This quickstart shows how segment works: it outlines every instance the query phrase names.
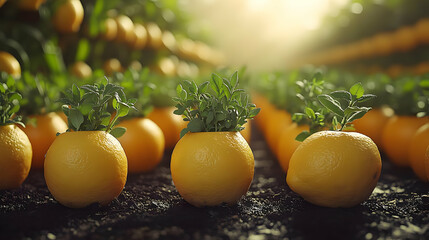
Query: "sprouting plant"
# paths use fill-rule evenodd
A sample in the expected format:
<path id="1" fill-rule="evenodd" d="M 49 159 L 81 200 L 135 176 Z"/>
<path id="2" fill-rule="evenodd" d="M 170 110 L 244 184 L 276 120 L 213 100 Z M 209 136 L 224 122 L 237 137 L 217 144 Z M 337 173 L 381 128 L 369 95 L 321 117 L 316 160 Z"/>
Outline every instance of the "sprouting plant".
<path id="1" fill-rule="evenodd" d="M 79 87 L 74 83 L 71 89 L 67 89 L 60 101 L 64 104 L 62 108 L 68 119 L 68 124 L 69 130 L 78 131 L 105 131 L 118 138 L 124 134 L 127 129 L 120 127 L 113 128 L 118 118 L 127 115 L 130 109 L 135 109 L 134 104 L 137 99 L 131 99 L 127 100 L 122 87 L 109 83 L 107 78 L 102 83 L 90 85 L 84 85 Z M 115 111 L 113 117 L 107 110 L 108 104 L 111 103 L 113 108 Z"/>
<path id="2" fill-rule="evenodd" d="M 321 130 L 325 125 L 325 121 L 327 118 L 328 113 L 317 99 L 318 95 L 322 94 L 325 88 L 325 82 L 321 73 L 316 73 L 313 77 L 311 81 L 305 79 L 301 81 L 296 81 L 296 97 L 301 101 L 301 105 L 303 109 L 303 113 L 294 113 L 292 117 L 293 121 L 299 124 L 305 124 L 309 125 L 309 132 L 307 131 L 303 132 L 298 138 L 305 138 L 313 133 Z"/>
<path id="3" fill-rule="evenodd" d="M 229 78 L 223 78 L 215 74 L 212 74 L 211 80 L 204 82 L 198 86 L 195 82 L 185 81 L 177 86 L 177 93 L 178 97 L 174 98 L 177 108 L 173 113 L 185 116 L 184 120 L 189 122 L 186 128 L 181 131 L 181 137 L 188 132 L 211 132 L 234 131 L 240 131 L 243 129 L 242 125 L 246 123 L 248 119 L 255 117 L 259 113 L 260 109 L 250 102 L 248 94 L 242 89 L 238 89 L 238 73 L 236 72 Z"/>
<path id="4" fill-rule="evenodd" d="M 22 117 L 16 115 L 20 108 L 20 101 L 22 97 L 17 91 L 16 93 L 15 79 L 11 76 L 5 73 L 1 73 L 0 82 L 0 126 L 11 124 L 18 124 L 25 127 L 21 121 Z"/>
<path id="5" fill-rule="evenodd" d="M 151 97 L 153 93 L 157 86 L 149 81 L 151 80 L 149 76 L 150 73 L 148 68 L 145 68 L 141 71 L 137 71 L 129 69 L 124 73 L 119 72 L 114 74 L 112 78 L 113 83 L 115 83 L 123 87 L 123 90 L 127 97 L 136 99 L 134 106 L 138 111 L 133 111 L 128 114 L 127 117 L 143 117 L 147 115 L 153 108 Z"/>
<path id="6" fill-rule="evenodd" d="M 330 125 L 330 130 L 342 131 L 347 128 L 352 128 L 352 122 L 357 119 L 361 118 L 372 108 L 359 106 L 359 104 L 366 102 L 375 98 L 377 96 L 370 94 L 364 94 L 364 90 L 361 83 L 356 83 L 351 87 L 349 91 L 341 90 L 332 92 L 328 94 L 321 94 L 317 96 L 317 99 L 328 113 L 333 114 L 332 120 L 330 124 L 325 123 L 325 125 Z M 305 115 L 309 116 L 309 119 L 315 121 L 316 118 L 314 116 L 321 113 L 319 109 L 312 109 L 310 105 L 306 107 Z M 315 132 L 304 131 L 297 136 L 296 140 L 303 141 Z"/>

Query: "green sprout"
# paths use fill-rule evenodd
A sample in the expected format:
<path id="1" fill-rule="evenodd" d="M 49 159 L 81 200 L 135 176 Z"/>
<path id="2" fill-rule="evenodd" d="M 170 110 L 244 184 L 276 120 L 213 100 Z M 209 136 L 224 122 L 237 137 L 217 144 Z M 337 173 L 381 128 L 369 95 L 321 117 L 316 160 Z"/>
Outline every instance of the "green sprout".
<path id="1" fill-rule="evenodd" d="M 202 83 L 198 86 L 195 82 L 185 81 L 177 86 L 177 97 L 173 98 L 177 102 L 176 107 L 175 114 L 185 116 L 184 120 L 189 122 L 186 128 L 181 131 L 181 138 L 188 132 L 211 132 L 234 131 L 240 131 L 244 129 L 243 125 L 247 122 L 247 119 L 251 119 L 259 113 L 260 109 L 250 102 L 248 94 L 242 89 L 238 89 L 238 73 L 236 72 L 229 78 L 223 78 L 213 73 L 211 80 Z"/>
<path id="2" fill-rule="evenodd" d="M 135 109 L 134 104 L 137 99 L 131 99 L 127 100 L 122 87 L 109 83 L 106 77 L 106 81 L 99 84 L 95 84 L 91 85 L 87 84 L 79 87 L 74 83 L 71 89 L 67 89 L 60 101 L 64 104 L 62 107 L 63 111 L 67 117 L 69 130 L 78 131 L 105 131 L 118 138 L 124 134 L 127 129 L 120 127 L 113 128 L 115 125 L 118 118 L 127 115 L 130 109 Z M 113 108 L 115 111 L 114 118 L 107 110 L 109 103 L 111 103 Z"/>

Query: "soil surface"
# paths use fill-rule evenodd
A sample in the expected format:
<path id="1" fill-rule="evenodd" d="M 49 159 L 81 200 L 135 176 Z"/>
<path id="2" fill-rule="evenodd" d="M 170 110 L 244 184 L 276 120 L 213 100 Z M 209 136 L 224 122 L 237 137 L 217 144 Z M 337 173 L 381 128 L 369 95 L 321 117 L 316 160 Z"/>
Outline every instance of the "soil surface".
<path id="1" fill-rule="evenodd" d="M 183 201 L 172 183 L 169 167 L 171 152 L 166 152 L 162 163 L 152 172 L 143 174 L 129 175 L 125 188 L 119 197 L 106 207 L 102 207 L 95 204 L 83 209 L 72 209 L 62 206 L 54 200 L 47 188 L 41 171 L 32 171 L 20 189 L 0 191 L 0 239 L 248 239 L 252 240 L 277 239 L 429 239 L 429 185 L 418 180 L 410 169 L 395 168 L 384 157 L 382 173 L 378 185 L 369 199 L 355 208 L 335 209 L 319 207 L 306 202 L 289 188 L 285 181 L 285 176 L 276 160 L 269 151 L 261 135 L 254 130 L 251 144 L 255 157 L 255 173 L 253 182 L 246 196 L 234 206 L 224 206 L 205 208 L 196 208 Z"/>

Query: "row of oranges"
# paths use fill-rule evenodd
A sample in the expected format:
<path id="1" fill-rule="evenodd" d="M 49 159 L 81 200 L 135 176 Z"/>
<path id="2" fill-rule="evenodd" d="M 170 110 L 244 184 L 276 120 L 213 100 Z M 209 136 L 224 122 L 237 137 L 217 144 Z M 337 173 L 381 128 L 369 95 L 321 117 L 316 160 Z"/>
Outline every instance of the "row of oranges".
<path id="1" fill-rule="evenodd" d="M 356 131 L 370 137 L 395 165 L 401 167 L 412 167 L 416 175 L 423 181 L 427 182 L 429 179 L 429 173 L 425 168 L 425 156 L 426 152 L 429 148 L 429 118 L 418 118 L 415 116 L 403 116 L 395 115 L 389 107 L 370 110 L 364 117 L 353 122 Z M 287 172 L 289 165 L 289 160 L 296 149 L 301 143 L 295 140 L 295 137 L 304 130 L 309 130 L 308 125 L 299 125 L 292 123 L 291 114 L 284 110 L 276 108 L 268 99 L 263 96 L 258 94 L 253 94 L 253 100 L 258 107 L 261 107 L 261 112 L 255 119 L 258 126 L 265 137 L 269 147 L 278 160 L 284 171 Z"/>
<path id="2" fill-rule="evenodd" d="M 343 45 L 338 46 L 322 51 L 304 59 L 299 62 L 306 63 L 311 63 L 316 65 L 327 64 L 335 64 L 342 63 L 354 60 L 383 56 L 387 56 L 394 53 L 410 51 L 420 45 L 425 45 L 429 44 L 429 19 L 422 19 L 412 26 L 405 26 L 398 29 L 396 31 L 380 33 L 375 35 L 358 41 Z"/>
<path id="3" fill-rule="evenodd" d="M 153 69 L 166 76 L 176 75 L 188 77 L 198 75 L 198 69 L 195 64 L 190 64 L 179 59 L 185 59 L 194 62 L 209 63 L 207 64 L 216 65 L 223 61 L 221 54 L 202 42 L 184 38 L 178 41 L 173 33 L 167 30 L 162 30 L 156 23 L 150 22 L 144 24 L 135 22 L 126 15 L 119 15 L 113 10 L 108 12 L 110 16 L 100 23 L 101 32 L 95 38 L 107 41 L 113 41 L 122 44 L 126 44 L 131 50 L 136 51 L 146 48 L 150 48 L 159 51 L 167 50 L 172 56 L 160 58 Z M 83 22 L 85 11 L 80 0 L 66 0 L 55 11 L 52 18 L 52 24 L 57 32 L 65 34 L 66 37 L 79 31 Z M 70 66 L 70 72 L 75 75 L 82 78 L 89 77 L 92 73 L 92 68 L 86 63 L 81 61 L 75 63 Z M 21 0 L 17 2 L 17 7 L 29 11 L 37 11 L 44 2 L 44 0 Z M 113 58 L 105 61 L 104 66 L 104 72 L 109 73 L 123 71 L 124 68 L 117 58 Z M 128 67 L 137 68 L 141 68 L 141 63 L 137 61 L 133 61 Z M 83 31 L 87 37 L 91 37 L 86 26 L 82 26 Z M 64 48 L 60 37 L 60 46 Z M 6 2 L 4 1 L 0 3 L 0 7 Z"/>

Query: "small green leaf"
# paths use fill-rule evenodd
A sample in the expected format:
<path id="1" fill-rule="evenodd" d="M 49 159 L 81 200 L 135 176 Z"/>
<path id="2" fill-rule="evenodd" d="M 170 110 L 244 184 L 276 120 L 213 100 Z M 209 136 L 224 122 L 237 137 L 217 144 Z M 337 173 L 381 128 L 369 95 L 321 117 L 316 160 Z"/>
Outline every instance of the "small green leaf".
<path id="1" fill-rule="evenodd" d="M 356 100 L 360 103 L 366 102 L 372 100 L 376 98 L 376 95 L 370 94 L 365 94 Z"/>
<path id="2" fill-rule="evenodd" d="M 358 99 L 362 97 L 364 94 L 364 89 L 361 83 L 360 82 L 355 84 L 350 88 L 350 93 L 356 98 Z"/>
<path id="3" fill-rule="evenodd" d="M 311 133 L 307 131 L 304 131 L 302 132 L 296 136 L 295 140 L 301 142 L 302 142 L 310 136 L 311 136 Z"/>
<path id="4" fill-rule="evenodd" d="M 211 85 L 210 83 L 211 88 L 215 91 L 216 94 L 217 92 L 217 95 L 220 95 L 222 91 L 222 86 L 223 82 L 222 78 L 217 75 L 213 73 L 212 76 L 211 81 Z"/>
<path id="5" fill-rule="evenodd" d="M 257 108 L 250 110 L 249 117 L 250 118 L 252 118 L 259 114 L 259 113 L 261 109 L 262 108 Z"/>
<path id="6" fill-rule="evenodd" d="M 180 138 L 182 138 L 185 134 L 189 132 L 189 129 L 187 128 L 185 128 L 181 130 L 180 134 Z"/>
<path id="7" fill-rule="evenodd" d="M 238 85 L 238 73 L 236 70 L 231 77 L 230 79 L 231 85 L 233 88 L 234 90 Z"/>
<path id="8" fill-rule="evenodd" d="M 308 117 L 308 118 L 312 119 L 316 119 L 316 116 L 314 110 L 308 107 L 306 107 L 305 110 L 305 112 Z"/>
<path id="9" fill-rule="evenodd" d="M 208 87 L 210 83 L 207 81 L 205 82 L 204 82 L 201 84 L 200 85 L 198 88 L 198 93 L 200 94 L 206 92 Z"/>
<path id="10" fill-rule="evenodd" d="M 81 125 L 84 121 L 84 118 L 81 112 L 75 109 L 70 109 L 70 114 L 68 120 L 72 125 L 75 129 L 77 131 L 79 130 Z"/>
<path id="11" fill-rule="evenodd" d="M 199 119 L 193 119 L 188 123 L 187 128 L 190 132 L 201 132 L 204 128 L 204 123 Z"/>
<path id="12" fill-rule="evenodd" d="M 340 91 L 336 91 L 332 92 L 329 94 L 332 98 L 337 99 L 343 99 L 347 101 L 351 101 L 352 100 L 352 96 L 349 92 L 345 91 L 341 91 L 343 90 Z"/>
<path id="13" fill-rule="evenodd" d="M 321 95 L 317 96 L 317 98 L 322 105 L 335 114 L 341 117 L 345 116 L 344 115 L 344 112 L 339 103 L 334 99 L 331 96 L 323 94 L 324 95 Z"/>
<path id="14" fill-rule="evenodd" d="M 365 108 L 366 109 L 363 109 L 352 114 L 347 120 L 347 122 L 351 122 L 357 119 L 359 119 L 363 117 L 370 109 L 369 107 L 369 109 Z"/>
<path id="15" fill-rule="evenodd" d="M 110 132 L 110 134 L 114 136 L 116 138 L 118 138 L 125 134 L 127 129 L 124 127 L 117 127 L 113 129 Z"/>
<path id="16" fill-rule="evenodd" d="M 79 87 L 75 84 L 72 85 L 72 90 L 73 100 L 75 103 L 79 103 L 81 99 L 81 95 Z"/>

